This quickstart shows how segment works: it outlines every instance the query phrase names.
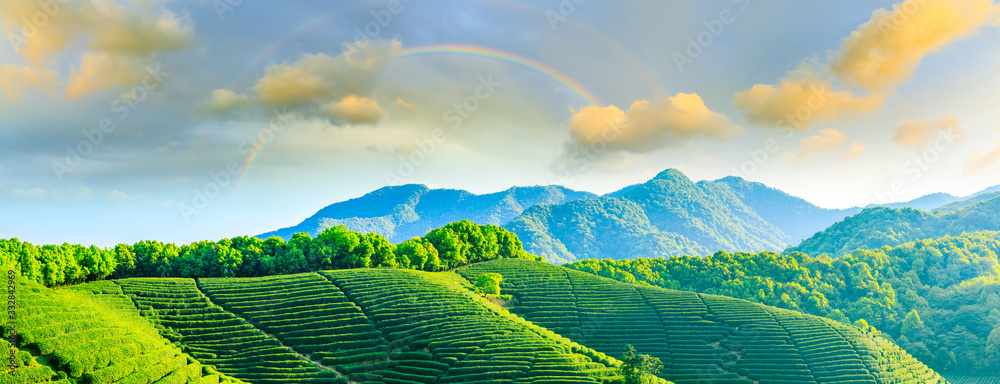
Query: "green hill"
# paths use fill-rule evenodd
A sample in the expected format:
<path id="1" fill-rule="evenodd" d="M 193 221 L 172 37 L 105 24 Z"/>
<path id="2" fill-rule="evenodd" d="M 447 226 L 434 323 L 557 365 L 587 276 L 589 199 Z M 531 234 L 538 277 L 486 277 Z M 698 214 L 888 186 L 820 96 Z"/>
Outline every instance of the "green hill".
<path id="1" fill-rule="evenodd" d="M 973 196 L 964 200 L 957 201 L 937 207 L 933 212 L 937 213 L 946 212 L 956 212 L 967 207 L 974 205 L 980 202 L 987 201 L 1000 196 L 1000 191 L 996 191 L 992 192 L 984 192 Z"/>
<path id="2" fill-rule="evenodd" d="M 880 207 L 870 208 L 836 223 L 789 250 L 815 255 L 826 253 L 835 257 L 850 253 L 856 249 L 877 249 L 884 246 L 894 246 L 917 240 L 937 238 L 947 236 L 958 236 L 964 233 L 987 230 L 993 231 L 1000 230 L 1000 197 L 994 197 L 987 200 L 978 201 L 974 198 L 967 202 L 951 206 L 946 206 L 932 213 L 912 208 L 892 208 Z M 988 193 L 980 196 L 990 197 Z"/>
<path id="3" fill-rule="evenodd" d="M 191 357 L 179 347 L 161 336 L 157 328 L 142 316 L 129 298 L 123 295 L 119 286 L 110 282 L 93 283 L 84 289 L 51 290 L 26 279 L 18 278 L 15 292 L 16 304 L 16 322 L 9 322 L 8 310 L 0 319 L 0 325 L 6 340 L 2 343 L 7 350 L 16 354 L 16 369 L 10 374 L 0 374 L 0 383 L 57 383 L 61 384 L 90 383 L 186 383 L 197 384 L 242 383 Z M 16 346 L 7 342 L 14 331 L 17 335 Z"/>
<path id="4" fill-rule="evenodd" d="M 491 261 L 460 268 L 457 272 L 471 280 L 484 273 L 498 273 L 503 276 L 502 293 L 512 295 L 511 311 L 536 324 L 559 332 L 572 340 L 601 352 L 612 353 L 628 344 L 665 362 L 660 377 L 679 383 L 870 383 L 943 382 L 938 375 L 890 342 L 852 326 L 827 319 L 725 297 L 631 285 L 573 270 L 532 261 L 508 259 Z"/>
<path id="5" fill-rule="evenodd" d="M 151 334 L 193 363 L 211 365 L 208 369 L 250 383 L 280 383 L 345 384 L 351 382 L 398 384 L 411 383 L 596 383 L 617 381 L 617 360 L 580 345 L 508 313 L 472 291 L 473 287 L 454 272 L 434 273 L 394 269 L 358 269 L 256 278 L 210 278 L 204 279 L 136 278 L 88 283 L 68 289 L 89 301 L 114 302 L 149 320 L 140 319 Z M 61 291 L 39 288 L 42 293 L 55 296 Z M 112 347 L 125 341 L 107 340 Z"/>
<path id="6" fill-rule="evenodd" d="M 1000 369 L 1000 232 L 977 232 L 961 236 L 917 241 L 894 247 L 874 250 L 859 250 L 836 259 L 823 255 L 813 257 L 799 252 L 719 253 L 708 256 L 625 260 L 591 259 L 575 262 L 567 267 L 627 282 L 734 297 L 843 321 L 874 326 L 917 358 L 943 374 L 994 376 Z"/>
<path id="7" fill-rule="evenodd" d="M 95 282 L 54 290 L 24 279 L 18 289 L 17 355 L 20 366 L 12 377 L 19 383 L 194 383 L 311 384 L 514 383 L 520 384 L 619 383 L 616 358 L 628 343 L 659 358 L 666 364 L 660 376 L 678 383 L 938 382 L 937 376 L 890 343 L 849 326 L 730 298 L 632 286 L 535 261 L 508 259 L 474 265 L 454 272 L 429 272 L 388 268 L 343 270 L 254 278 L 135 278 Z M 505 291 L 516 298 L 505 304 L 501 297 L 479 295 L 468 279 L 482 272 L 503 273 Z M 14 330 L 4 322 L 5 333 Z"/>

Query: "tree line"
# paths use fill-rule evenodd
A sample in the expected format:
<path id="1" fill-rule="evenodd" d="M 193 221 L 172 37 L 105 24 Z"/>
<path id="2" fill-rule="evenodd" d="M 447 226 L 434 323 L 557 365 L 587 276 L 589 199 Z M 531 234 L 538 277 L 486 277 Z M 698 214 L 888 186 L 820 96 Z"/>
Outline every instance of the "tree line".
<path id="1" fill-rule="evenodd" d="M 496 225 L 479 225 L 464 219 L 430 231 L 424 236 L 393 244 L 380 234 L 355 232 L 342 225 L 328 228 L 312 238 L 308 233 L 296 233 L 287 242 L 278 236 L 264 240 L 254 237 L 243 236 L 212 241 L 201 241 L 180 246 L 153 240 L 145 240 L 132 244 L 121 244 L 108 248 L 75 244 L 49 245 L 35 245 L 15 239 L 0 239 L 0 265 L 25 277 L 51 287 L 111 278 L 146 277 L 248 277 L 309 272 L 328 269 L 367 268 L 399 268 L 432 271 L 448 270 L 474 263 L 500 258 L 538 258 L 527 253 L 516 235 Z"/>

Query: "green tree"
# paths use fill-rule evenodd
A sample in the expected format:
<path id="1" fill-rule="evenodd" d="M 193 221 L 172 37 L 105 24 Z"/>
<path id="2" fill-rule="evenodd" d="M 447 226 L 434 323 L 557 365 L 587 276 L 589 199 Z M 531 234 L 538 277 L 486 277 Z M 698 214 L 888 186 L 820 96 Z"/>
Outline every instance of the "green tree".
<path id="1" fill-rule="evenodd" d="M 40 282 L 42 282 L 41 265 L 39 251 L 37 247 L 27 242 L 20 243 L 20 249 L 17 260 L 20 267 L 21 276 Z M 14 239 L 15 243 L 18 239 Z"/>
<path id="2" fill-rule="evenodd" d="M 432 244 L 434 248 L 438 251 L 441 267 L 449 269 L 468 264 L 469 261 L 468 256 L 471 246 L 460 238 L 450 227 L 446 226 L 430 231 L 424 238 Z"/>
<path id="3" fill-rule="evenodd" d="M 114 274 L 115 278 L 122 278 L 132 276 L 136 267 L 135 262 L 135 256 L 132 250 L 132 246 L 128 244 L 117 244 L 114 249 L 113 252 L 116 264 Z"/>
<path id="4" fill-rule="evenodd" d="M 376 267 L 393 268 L 397 267 L 397 262 L 395 252 L 397 247 L 382 235 L 373 232 L 365 235 L 366 240 L 371 244 L 373 251 L 371 258 L 371 266 Z"/>
<path id="5" fill-rule="evenodd" d="M 311 237 L 306 233 L 299 232 L 292 235 L 292 238 L 287 242 L 286 251 L 281 260 L 279 269 L 286 273 L 294 273 L 310 271 L 307 254 L 309 251 L 311 243 Z"/>
<path id="6" fill-rule="evenodd" d="M 495 273 L 485 273 L 477 277 L 477 287 L 481 290 L 486 294 L 499 295 L 500 293 L 500 284 L 502 281 L 502 275 Z"/>
<path id="7" fill-rule="evenodd" d="M 180 252 L 178 259 L 174 266 L 176 269 L 176 276 L 187 278 L 191 278 L 202 277 L 204 268 L 203 261 L 205 260 L 201 253 L 201 246 L 197 243 L 182 246 Z"/>
<path id="8" fill-rule="evenodd" d="M 260 269 L 259 273 L 263 276 L 275 275 L 281 273 L 279 263 L 283 262 L 283 259 L 287 250 L 287 246 L 285 242 L 282 238 L 276 236 L 272 236 L 262 242 L 262 255 L 260 263 Z"/>
<path id="9" fill-rule="evenodd" d="M 438 256 L 438 251 L 430 241 L 417 237 L 405 241 L 396 246 L 395 254 L 400 268 L 406 268 L 429 271 L 437 271 L 440 267 L 440 262 Z"/>
<path id="10" fill-rule="evenodd" d="M 369 237 L 351 231 L 346 237 L 350 239 L 350 243 L 344 243 L 342 250 L 337 253 L 344 252 L 345 256 L 341 260 L 340 267 L 345 268 L 368 268 L 372 266 L 372 257 L 375 252 L 375 248 Z"/>
<path id="11" fill-rule="evenodd" d="M 625 350 L 620 359 L 623 362 L 619 370 L 624 378 L 624 384 L 646 384 L 655 382 L 653 375 L 658 374 L 662 363 L 659 359 L 646 354 L 638 354 L 632 345 L 627 345 Z"/>
<path id="12" fill-rule="evenodd" d="M 918 341 L 926 339 L 934 335 L 927 331 L 923 321 L 921 319 L 918 312 L 914 309 L 907 314 L 903 322 L 901 330 L 901 335 L 906 337 L 911 340 Z"/>
<path id="13" fill-rule="evenodd" d="M 228 277 L 235 277 L 243 263 L 242 254 L 236 249 L 232 247 L 232 242 L 228 239 L 223 239 L 209 247 L 211 251 L 210 256 L 212 262 L 215 267 L 215 276 Z"/>

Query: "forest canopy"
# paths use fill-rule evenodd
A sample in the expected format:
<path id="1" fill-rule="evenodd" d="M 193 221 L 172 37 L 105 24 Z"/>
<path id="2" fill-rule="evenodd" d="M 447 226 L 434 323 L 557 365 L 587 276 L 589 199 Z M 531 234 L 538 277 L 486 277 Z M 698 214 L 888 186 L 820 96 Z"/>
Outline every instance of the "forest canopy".
<path id="1" fill-rule="evenodd" d="M 472 263 L 500 258 L 537 258 L 525 252 L 517 236 L 496 225 L 477 225 L 464 219 L 430 231 L 426 235 L 394 244 L 378 233 L 361 233 L 349 230 L 346 226 L 336 226 L 325 229 L 314 238 L 305 233 L 296 233 L 287 242 L 277 236 L 264 240 L 254 237 L 243 236 L 215 241 L 201 241 L 184 245 L 145 240 L 132 244 L 120 244 L 111 248 L 88 247 L 76 244 L 36 245 L 16 239 L 0 239 L 0 265 L 9 270 L 15 270 L 25 277 L 51 287 L 112 278 L 145 277 L 247 277 L 276 275 L 334 269 L 365 268 L 397 268 L 436 271 L 452 269 Z"/>

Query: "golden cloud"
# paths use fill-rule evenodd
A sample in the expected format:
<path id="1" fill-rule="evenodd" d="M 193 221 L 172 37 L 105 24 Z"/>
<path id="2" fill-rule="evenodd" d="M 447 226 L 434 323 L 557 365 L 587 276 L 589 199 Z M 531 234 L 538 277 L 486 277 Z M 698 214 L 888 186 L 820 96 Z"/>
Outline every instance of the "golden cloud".
<path id="1" fill-rule="evenodd" d="M 871 18 L 843 41 L 841 49 L 833 54 L 830 65 L 820 65 L 804 62 L 780 81 L 778 85 L 758 84 L 747 90 L 735 93 L 733 104 L 743 111 L 748 121 L 756 124 L 776 126 L 786 129 L 807 130 L 811 125 L 822 122 L 836 122 L 881 108 L 887 96 L 901 83 L 910 78 L 924 56 L 976 31 L 981 27 L 998 21 L 1000 8 L 990 0 L 906 0 L 893 6 L 893 11 L 882 9 L 873 12 Z M 861 96 L 848 89 L 855 86 L 868 93 Z M 826 95 L 826 102 L 817 102 L 818 94 Z M 839 80 L 840 88 L 835 85 L 834 79 Z"/>
<path id="2" fill-rule="evenodd" d="M 378 76 L 382 71 L 385 60 L 397 54 L 402 49 L 398 40 L 373 42 L 360 47 L 355 44 L 345 44 L 347 50 L 340 55 L 332 57 L 325 54 L 304 54 L 296 62 L 289 64 L 275 64 L 266 69 L 265 76 L 256 83 L 254 90 L 262 102 L 269 105 L 291 105 L 314 102 L 326 102 L 353 95 L 370 93 Z"/>
<path id="3" fill-rule="evenodd" d="M 86 41 L 86 51 L 80 54 L 78 63 L 74 67 L 63 91 L 68 99 L 78 98 L 96 91 L 124 85 L 130 85 L 143 78 L 150 55 L 159 52 L 171 52 L 186 48 L 193 40 L 193 32 L 189 21 L 178 17 L 163 6 L 161 2 L 118 2 L 102 0 L 87 0 L 76 2 L 67 2 L 24 0 L 4 0 L 0 5 L 0 32 L 15 45 L 15 49 L 36 73 L 57 73 L 61 69 L 58 63 L 48 59 L 61 53 L 75 41 Z M 31 80 L 17 84 L 21 89 L 38 85 Z M 12 85 L 4 91 L 8 96 L 21 94 Z"/>
<path id="4" fill-rule="evenodd" d="M 140 84 L 144 77 L 148 75 L 145 71 L 143 61 L 132 57 L 106 54 L 107 53 L 93 54 L 88 53 L 81 57 L 79 66 L 73 69 L 63 92 L 67 99 L 77 99 L 99 90 L 117 86 L 126 86 Z"/>
<path id="5" fill-rule="evenodd" d="M 844 161 L 851 161 L 861 157 L 862 156 L 867 153 L 867 147 L 865 144 L 858 142 L 853 142 L 844 153 L 841 158 Z"/>
<path id="6" fill-rule="evenodd" d="M 800 149 L 799 153 L 784 152 L 783 159 L 786 163 L 792 163 L 810 158 L 826 152 L 832 152 L 843 148 L 847 142 L 847 136 L 843 133 L 835 129 L 826 128 L 820 130 L 818 135 L 809 136 L 800 140 Z M 865 150 L 865 145 L 855 142 L 842 157 L 843 160 L 849 160 L 854 158 L 863 154 Z"/>
<path id="7" fill-rule="evenodd" d="M 211 112 L 225 113 L 249 104 L 250 100 L 246 95 L 238 95 L 233 91 L 225 89 L 216 89 L 209 98 L 208 107 Z"/>
<path id="8" fill-rule="evenodd" d="M 9 65 L 0 66 L 0 88 L 2 88 L 5 96 L 9 99 L 20 99 L 23 95 L 23 89 L 29 88 L 52 89 L 56 81 L 56 74 L 44 68 L 25 67 L 21 67 Z"/>
<path id="9" fill-rule="evenodd" d="M 375 123 L 385 118 L 385 110 L 371 97 L 377 81 L 383 70 L 385 61 L 399 53 L 402 48 L 398 40 L 387 41 L 381 40 L 361 45 L 350 43 L 344 45 L 345 50 L 341 55 L 331 56 L 321 53 L 303 55 L 294 62 L 270 65 L 265 71 L 264 76 L 257 80 L 250 94 L 243 94 L 227 89 L 216 89 L 208 100 L 207 110 L 224 114 L 240 107 L 257 108 L 284 107 L 292 108 L 297 113 L 307 117 L 333 118 L 334 122 L 354 124 L 368 124 Z M 393 105 L 411 111 L 414 106 L 399 99 Z"/>
<path id="10" fill-rule="evenodd" d="M 340 119 L 349 124 L 372 124 L 376 123 L 385 117 L 386 113 L 380 106 L 378 102 L 372 99 L 352 95 L 346 97 L 335 103 L 332 103 L 325 108 L 326 112 L 335 117 Z"/>
<path id="11" fill-rule="evenodd" d="M 895 142 L 905 147 L 922 147 L 931 141 L 937 132 L 946 130 L 960 135 L 961 131 L 957 127 L 959 124 L 955 117 L 948 116 L 936 121 L 905 121 L 896 127 L 893 139 Z"/>
<path id="12" fill-rule="evenodd" d="M 996 22 L 999 8 L 990 0 L 907 0 L 893 6 L 892 10 L 879 9 L 873 12 L 870 19 L 844 40 L 841 52 L 835 56 L 830 66 L 831 72 L 849 86 L 856 85 L 869 91 L 878 92 L 891 88 L 912 77 L 914 70 L 926 54 L 939 50 L 951 42 L 971 34 L 986 24 Z"/>
<path id="13" fill-rule="evenodd" d="M 648 152 L 684 139 L 700 136 L 712 137 L 722 140 L 730 140 L 734 134 L 743 132 L 743 128 L 734 124 L 725 116 L 707 108 L 699 95 L 679 93 L 664 100 L 653 102 L 644 100 L 633 103 L 628 110 L 624 111 L 613 105 L 606 107 L 589 106 L 574 112 L 569 123 L 570 130 L 574 143 L 581 146 L 602 143 L 611 149 L 637 153 Z"/>
<path id="14" fill-rule="evenodd" d="M 989 153 L 976 152 L 965 161 L 963 173 L 968 176 L 969 175 L 985 171 L 995 168 L 995 166 L 1000 160 L 1000 142 L 998 142 L 994 148 Z"/>
<path id="15" fill-rule="evenodd" d="M 397 99 L 394 103 L 395 106 L 406 111 L 411 113 L 416 112 L 417 109 L 416 106 L 401 99 L 402 98 L 397 98 Z"/>
<path id="16" fill-rule="evenodd" d="M 814 69 L 805 66 L 791 73 L 776 86 L 764 84 L 754 85 L 751 89 L 736 93 L 733 102 L 736 107 L 744 111 L 747 121 L 757 124 L 775 126 L 782 129 L 799 131 L 806 130 L 813 124 L 823 122 L 831 123 L 875 109 L 882 104 L 882 99 L 877 96 L 860 97 L 849 91 L 835 90 L 832 84 L 827 80 L 822 79 Z"/>

